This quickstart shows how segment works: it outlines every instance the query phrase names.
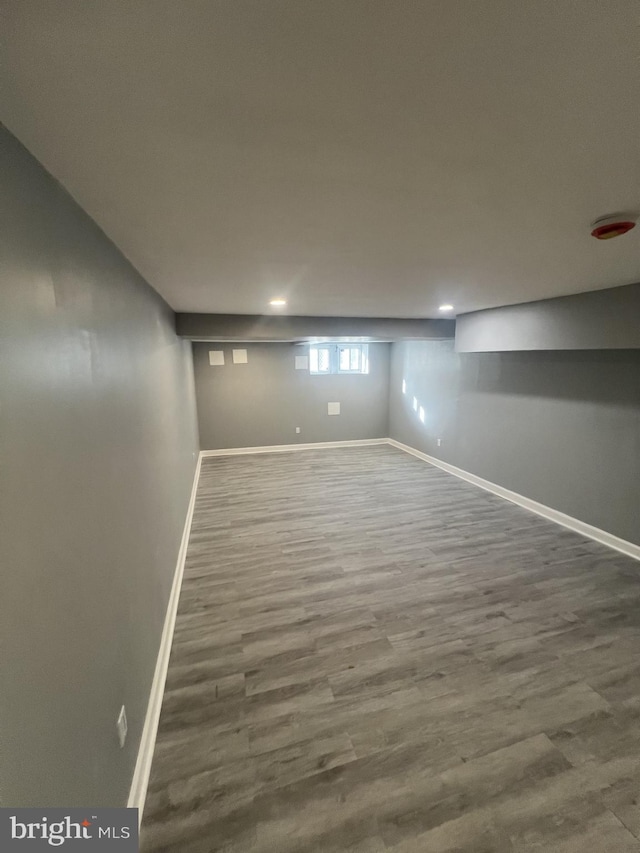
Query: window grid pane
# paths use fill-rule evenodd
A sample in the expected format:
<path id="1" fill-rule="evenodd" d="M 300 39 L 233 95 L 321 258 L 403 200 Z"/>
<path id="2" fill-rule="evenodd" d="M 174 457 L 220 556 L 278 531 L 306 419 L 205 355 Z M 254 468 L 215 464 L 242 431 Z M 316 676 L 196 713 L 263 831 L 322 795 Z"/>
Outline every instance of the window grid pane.
<path id="1" fill-rule="evenodd" d="M 329 372 L 330 366 L 330 354 L 328 349 L 324 348 L 318 350 L 318 372 Z"/>
<path id="2" fill-rule="evenodd" d="M 344 373 L 365 374 L 369 373 L 368 352 L 368 346 L 364 344 L 341 345 L 335 344 L 309 346 L 309 369 L 312 374 L 329 374 Z"/>

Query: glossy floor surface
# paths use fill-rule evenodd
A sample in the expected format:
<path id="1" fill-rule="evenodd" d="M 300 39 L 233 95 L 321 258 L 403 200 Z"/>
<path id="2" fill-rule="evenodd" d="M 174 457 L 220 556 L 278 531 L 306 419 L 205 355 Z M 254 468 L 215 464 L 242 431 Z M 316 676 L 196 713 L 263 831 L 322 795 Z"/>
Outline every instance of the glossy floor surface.
<path id="1" fill-rule="evenodd" d="M 622 853 L 640 848 L 640 563 L 578 536 L 387 445 L 204 459 L 142 834 L 142 851 L 261 853 L 501 853 L 527 851 Z"/>

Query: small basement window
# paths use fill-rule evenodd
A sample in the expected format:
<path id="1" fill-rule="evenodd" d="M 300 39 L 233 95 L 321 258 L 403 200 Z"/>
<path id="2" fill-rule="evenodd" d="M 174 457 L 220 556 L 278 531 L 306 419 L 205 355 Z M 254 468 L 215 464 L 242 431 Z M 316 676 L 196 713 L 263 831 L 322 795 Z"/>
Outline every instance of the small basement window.
<path id="1" fill-rule="evenodd" d="M 314 375 L 347 373 L 358 374 L 369 374 L 368 344 L 359 344 L 347 343 L 345 344 L 323 344 L 310 346 L 309 355 L 309 365 L 310 373 Z"/>
<path id="2" fill-rule="evenodd" d="M 311 346 L 309 354 L 309 370 L 313 374 L 331 373 L 331 351 L 329 347 L 323 346 Z"/>

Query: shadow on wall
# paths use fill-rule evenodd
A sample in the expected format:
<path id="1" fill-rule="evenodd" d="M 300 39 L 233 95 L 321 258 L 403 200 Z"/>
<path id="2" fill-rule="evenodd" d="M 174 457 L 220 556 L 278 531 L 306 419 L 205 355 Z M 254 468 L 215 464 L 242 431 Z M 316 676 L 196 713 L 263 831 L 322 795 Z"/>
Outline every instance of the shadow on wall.
<path id="1" fill-rule="evenodd" d="M 624 350 L 600 351 L 546 351 L 450 354 L 459 366 L 460 393 L 502 394 L 608 403 L 634 407 L 640 406 L 640 350 Z"/>
<path id="2" fill-rule="evenodd" d="M 416 342 L 395 345 L 392 359 L 390 437 L 483 478 L 635 543 L 638 539 L 638 485 L 640 481 L 640 350 L 548 352 L 455 353 L 452 342 Z"/>
<path id="3" fill-rule="evenodd" d="M 640 350 L 590 351 L 544 351 L 481 353 L 456 353 L 453 341 L 406 343 L 402 356 L 402 394 L 408 396 L 409 406 L 418 413 L 421 407 L 433 408 L 433 400 L 437 400 L 437 408 L 451 409 L 453 399 L 469 393 L 516 395 L 549 399 L 581 400 L 633 407 L 640 406 Z"/>

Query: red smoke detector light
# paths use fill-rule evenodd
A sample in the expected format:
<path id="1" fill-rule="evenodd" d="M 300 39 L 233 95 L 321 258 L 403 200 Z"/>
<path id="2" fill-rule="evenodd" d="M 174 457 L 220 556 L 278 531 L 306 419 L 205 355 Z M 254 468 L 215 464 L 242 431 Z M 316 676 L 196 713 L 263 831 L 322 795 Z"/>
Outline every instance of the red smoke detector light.
<path id="1" fill-rule="evenodd" d="M 592 224 L 592 228 L 591 235 L 597 239 L 604 240 L 619 236 L 626 233 L 635 227 L 636 223 L 636 217 L 628 214 L 619 214 L 600 218 Z"/>

